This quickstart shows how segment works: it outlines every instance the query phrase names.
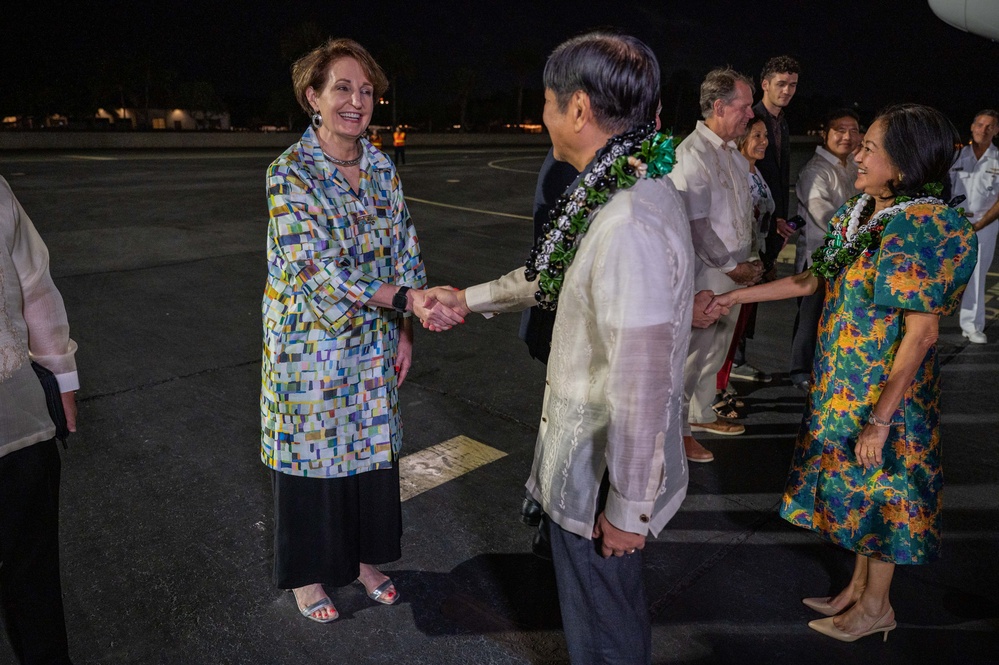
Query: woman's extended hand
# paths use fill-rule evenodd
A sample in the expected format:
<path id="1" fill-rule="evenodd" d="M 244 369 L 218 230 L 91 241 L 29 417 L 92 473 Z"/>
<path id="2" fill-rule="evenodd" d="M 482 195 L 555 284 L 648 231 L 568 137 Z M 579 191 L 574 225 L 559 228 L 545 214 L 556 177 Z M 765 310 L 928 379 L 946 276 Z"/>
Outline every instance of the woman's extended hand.
<path id="1" fill-rule="evenodd" d="M 735 296 L 736 291 L 731 291 L 723 294 L 715 295 L 711 300 L 705 309 L 706 314 L 712 315 L 718 309 L 722 310 L 718 316 L 727 314 L 730 309 L 738 303 Z"/>
<path id="2" fill-rule="evenodd" d="M 883 465 L 883 448 L 888 436 L 890 427 L 872 425 L 868 423 L 863 428 L 855 446 L 855 452 L 858 461 L 865 469 L 878 468 Z"/>
<path id="3" fill-rule="evenodd" d="M 447 285 L 447 287 L 437 287 L 427 290 L 410 290 L 413 297 L 413 312 L 421 321 L 424 327 L 435 332 L 447 330 L 460 323 L 464 323 L 464 317 L 469 311 L 458 295 L 463 293 Z"/>
<path id="4" fill-rule="evenodd" d="M 713 302 L 714 294 L 711 290 L 703 290 L 697 292 L 694 297 L 692 320 L 691 325 L 695 328 L 707 328 L 715 323 L 720 316 L 727 315 L 729 312 L 728 308 L 720 307 L 713 311 L 708 311 L 709 305 Z"/>

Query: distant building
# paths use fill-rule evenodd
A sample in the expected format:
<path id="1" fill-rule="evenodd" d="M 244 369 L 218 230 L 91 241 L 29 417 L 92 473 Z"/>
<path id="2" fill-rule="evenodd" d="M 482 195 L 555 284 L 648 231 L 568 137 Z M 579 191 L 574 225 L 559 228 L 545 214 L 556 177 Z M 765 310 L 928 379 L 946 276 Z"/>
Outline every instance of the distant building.
<path id="1" fill-rule="evenodd" d="M 218 130 L 227 131 L 232 129 L 229 112 L 220 113 L 179 109 L 148 109 L 148 123 L 144 123 L 145 111 L 132 108 L 121 108 L 109 110 L 100 107 L 92 117 L 86 118 L 77 117 L 71 118 L 58 113 L 42 117 L 32 116 L 4 116 L 0 125 L 3 129 L 16 130 L 43 128 L 66 128 L 89 129 L 93 128 L 122 129 L 135 129 L 141 126 L 147 126 L 154 130 L 192 131 L 197 130 Z"/>
<path id="2" fill-rule="evenodd" d="M 219 113 L 202 111 L 193 111 L 181 109 L 148 109 L 148 123 L 152 130 L 200 130 L 204 129 L 223 130 L 231 130 L 230 114 L 226 112 Z M 141 110 L 130 108 L 119 108 L 110 112 L 102 108 L 97 111 L 96 118 L 111 124 L 128 123 L 134 130 L 140 123 L 140 119 L 144 114 Z"/>

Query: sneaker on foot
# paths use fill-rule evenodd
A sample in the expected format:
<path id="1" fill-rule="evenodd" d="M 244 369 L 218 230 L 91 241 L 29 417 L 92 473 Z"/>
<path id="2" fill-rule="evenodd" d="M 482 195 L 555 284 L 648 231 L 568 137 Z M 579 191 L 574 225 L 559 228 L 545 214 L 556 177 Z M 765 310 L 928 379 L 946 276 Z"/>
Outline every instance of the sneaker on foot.
<path id="1" fill-rule="evenodd" d="M 772 375 L 766 373 L 754 367 L 748 363 L 740 365 L 733 365 L 730 373 L 730 377 L 740 380 L 767 383 L 772 381 Z"/>
<path id="2" fill-rule="evenodd" d="M 742 435 L 745 431 L 745 426 L 720 417 L 716 421 L 709 423 L 690 423 L 691 432 L 705 432 L 722 435 Z"/>
<path id="3" fill-rule="evenodd" d="M 983 344 L 987 343 L 987 336 L 983 332 L 975 330 L 977 331 L 962 331 L 962 335 L 967 338 L 968 338 L 971 343 L 979 344 Z"/>

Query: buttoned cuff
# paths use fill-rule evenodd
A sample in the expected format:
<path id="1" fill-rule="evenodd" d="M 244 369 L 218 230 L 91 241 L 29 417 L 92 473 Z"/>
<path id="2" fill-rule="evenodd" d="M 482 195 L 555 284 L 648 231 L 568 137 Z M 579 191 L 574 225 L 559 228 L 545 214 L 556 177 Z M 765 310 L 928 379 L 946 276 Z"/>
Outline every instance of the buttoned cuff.
<path id="1" fill-rule="evenodd" d="M 618 493 L 614 487 L 610 487 L 604 512 L 605 516 L 609 522 L 619 529 L 628 532 L 644 535 L 648 534 L 652 517 L 655 501 L 630 501 Z"/>
<path id="2" fill-rule="evenodd" d="M 465 303 L 469 310 L 480 313 L 486 318 L 492 318 L 497 312 L 486 312 L 482 311 L 488 304 L 493 302 L 491 295 L 491 284 L 489 282 L 465 288 Z"/>

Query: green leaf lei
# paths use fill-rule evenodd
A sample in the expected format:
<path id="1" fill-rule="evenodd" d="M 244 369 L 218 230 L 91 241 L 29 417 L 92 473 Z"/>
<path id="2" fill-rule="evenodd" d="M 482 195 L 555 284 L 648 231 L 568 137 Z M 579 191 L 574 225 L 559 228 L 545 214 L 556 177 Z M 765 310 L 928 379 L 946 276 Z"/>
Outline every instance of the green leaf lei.
<path id="1" fill-rule="evenodd" d="M 593 166 L 571 193 L 561 196 L 549 214 L 550 221 L 544 225 L 544 234 L 531 251 L 525 273 L 529 281 L 539 276 L 539 289 L 534 295 L 543 309 L 555 310 L 566 273 L 575 257 L 578 244 L 589 228 L 594 213 L 616 193 L 629 188 L 643 178 L 659 179 L 669 173 L 675 164 L 675 153 L 672 135 L 658 132 L 653 123 L 649 124 L 626 133 L 612 137 L 595 158 Z"/>

